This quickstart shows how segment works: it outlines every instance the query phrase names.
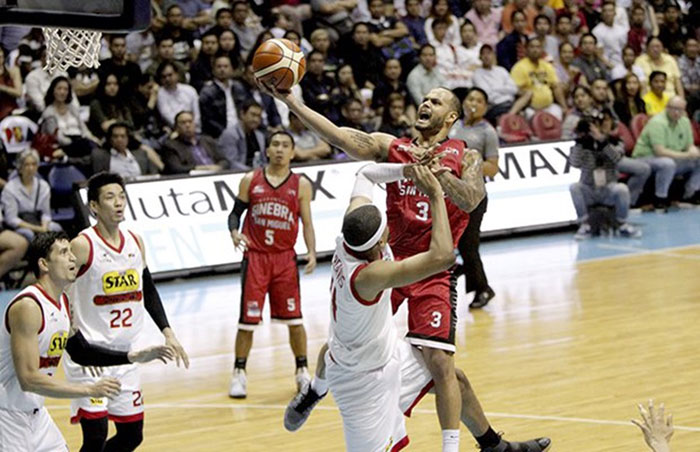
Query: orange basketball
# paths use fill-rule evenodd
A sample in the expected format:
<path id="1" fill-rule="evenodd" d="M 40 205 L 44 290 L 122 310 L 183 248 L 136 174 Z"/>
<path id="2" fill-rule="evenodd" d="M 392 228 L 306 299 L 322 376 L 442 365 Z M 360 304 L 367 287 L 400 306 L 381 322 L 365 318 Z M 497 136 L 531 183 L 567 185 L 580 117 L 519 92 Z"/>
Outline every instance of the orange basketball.
<path id="1" fill-rule="evenodd" d="M 252 64 L 255 77 L 266 85 L 274 86 L 279 90 L 288 90 L 293 86 L 300 82 L 305 73 L 305 58 L 303 53 L 299 47 L 291 41 L 286 39 L 269 39 L 261 44 L 254 54 Z"/>

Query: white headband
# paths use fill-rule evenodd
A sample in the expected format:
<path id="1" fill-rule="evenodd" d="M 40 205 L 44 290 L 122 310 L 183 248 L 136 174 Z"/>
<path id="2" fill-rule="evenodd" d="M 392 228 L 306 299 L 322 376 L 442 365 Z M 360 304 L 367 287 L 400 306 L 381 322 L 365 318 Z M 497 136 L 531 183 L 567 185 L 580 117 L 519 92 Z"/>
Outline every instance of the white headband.
<path id="1" fill-rule="evenodd" d="M 375 246 L 378 243 L 382 236 L 387 224 L 387 218 L 386 214 L 383 210 L 376 206 L 373 206 L 379 211 L 380 217 L 380 224 L 377 230 L 372 237 L 368 239 L 365 243 L 355 246 L 351 245 L 344 239 L 345 245 L 350 249 L 357 252 L 363 252 L 368 250 Z"/>

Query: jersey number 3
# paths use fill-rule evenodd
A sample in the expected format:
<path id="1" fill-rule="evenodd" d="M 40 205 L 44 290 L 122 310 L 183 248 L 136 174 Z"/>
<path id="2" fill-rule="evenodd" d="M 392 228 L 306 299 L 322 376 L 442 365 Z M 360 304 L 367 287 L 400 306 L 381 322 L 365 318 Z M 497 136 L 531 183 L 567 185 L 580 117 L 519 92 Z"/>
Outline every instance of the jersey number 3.
<path id="1" fill-rule="evenodd" d="M 429 217 L 428 218 L 429 210 L 430 206 L 428 202 L 422 201 L 420 201 L 416 204 L 418 211 L 416 214 L 416 218 L 422 221 L 428 221 Z"/>
<path id="2" fill-rule="evenodd" d="M 112 318 L 110 322 L 110 328 L 131 327 L 132 325 L 131 321 L 132 313 L 131 308 L 126 308 L 122 310 L 114 310 L 110 311 L 110 315 L 112 315 Z"/>

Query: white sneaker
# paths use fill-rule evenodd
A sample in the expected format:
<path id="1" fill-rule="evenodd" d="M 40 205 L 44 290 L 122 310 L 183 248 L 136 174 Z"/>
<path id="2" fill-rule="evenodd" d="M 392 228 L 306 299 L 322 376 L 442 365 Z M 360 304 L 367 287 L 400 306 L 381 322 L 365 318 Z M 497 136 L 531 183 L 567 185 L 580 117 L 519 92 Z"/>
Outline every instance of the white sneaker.
<path id="1" fill-rule="evenodd" d="M 574 236 L 574 239 L 579 240 L 585 240 L 591 237 L 592 234 L 591 227 L 588 223 L 582 223 L 579 227 L 577 231 Z"/>
<path id="2" fill-rule="evenodd" d="M 295 376 L 296 385 L 297 389 L 297 392 L 300 392 L 302 388 L 306 385 L 310 383 L 311 379 L 310 375 L 306 367 L 302 367 L 297 370 Z"/>
<path id="3" fill-rule="evenodd" d="M 229 396 L 232 398 L 246 398 L 247 394 L 247 378 L 244 370 L 239 369 L 235 369 L 230 383 L 229 390 Z"/>

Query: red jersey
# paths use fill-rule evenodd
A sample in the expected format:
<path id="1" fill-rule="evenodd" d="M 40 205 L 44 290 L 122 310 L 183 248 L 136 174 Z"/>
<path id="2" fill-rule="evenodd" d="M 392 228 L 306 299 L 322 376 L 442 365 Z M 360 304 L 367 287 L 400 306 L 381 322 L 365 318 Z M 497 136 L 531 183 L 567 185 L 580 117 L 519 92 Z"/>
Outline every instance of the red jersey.
<path id="1" fill-rule="evenodd" d="M 249 207 L 243 227 L 243 233 L 250 239 L 248 248 L 252 251 L 271 253 L 287 251 L 294 248 L 298 233 L 299 211 L 299 184 L 300 176 L 291 172 L 285 181 L 275 188 L 268 182 L 263 169 L 255 169 L 248 191 L 249 199 Z"/>
<path id="2" fill-rule="evenodd" d="M 418 190 L 412 180 L 402 180 L 387 184 L 387 216 L 390 233 L 389 243 L 396 257 L 405 258 L 428 250 L 431 238 L 432 221 L 429 198 Z M 464 141 L 456 139 L 449 139 L 442 142 L 434 153 L 441 155 L 440 164 L 445 167 L 450 169 L 451 173 L 460 179 L 463 155 L 467 147 Z M 454 246 L 456 246 L 469 221 L 469 214 L 461 209 L 446 197 L 445 199 Z M 413 163 L 417 162 L 409 150 L 412 138 L 397 138 L 390 144 L 387 162 L 396 163 Z"/>

